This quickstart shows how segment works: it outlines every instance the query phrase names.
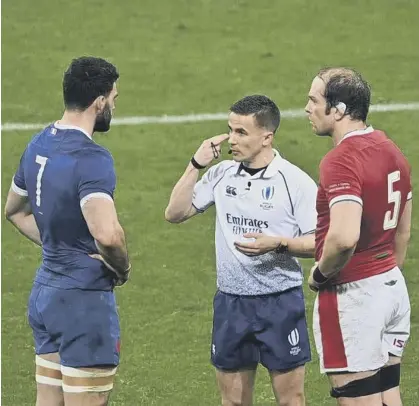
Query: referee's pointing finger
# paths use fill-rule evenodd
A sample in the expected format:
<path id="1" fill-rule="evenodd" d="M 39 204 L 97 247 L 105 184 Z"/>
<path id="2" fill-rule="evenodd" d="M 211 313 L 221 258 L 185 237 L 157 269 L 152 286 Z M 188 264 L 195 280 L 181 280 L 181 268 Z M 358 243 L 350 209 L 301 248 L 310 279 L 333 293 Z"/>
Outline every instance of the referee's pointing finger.
<path id="1" fill-rule="evenodd" d="M 218 135 L 210 139 L 212 140 L 210 140 L 214 145 L 218 146 L 217 145 L 221 144 L 221 143 L 229 138 L 229 134 L 220 134 L 222 135 Z"/>

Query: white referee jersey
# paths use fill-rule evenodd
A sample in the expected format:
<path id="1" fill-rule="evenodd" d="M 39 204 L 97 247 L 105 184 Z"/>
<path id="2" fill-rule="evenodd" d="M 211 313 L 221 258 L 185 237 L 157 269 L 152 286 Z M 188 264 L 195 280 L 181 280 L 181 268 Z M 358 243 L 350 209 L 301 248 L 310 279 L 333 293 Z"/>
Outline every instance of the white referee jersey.
<path id="1" fill-rule="evenodd" d="M 245 241 L 242 234 L 257 232 L 275 236 L 295 237 L 314 232 L 316 227 L 316 203 L 317 187 L 315 182 L 302 170 L 281 157 L 278 151 L 274 150 L 275 157 L 266 169 L 252 176 L 244 170 L 242 164 L 232 161 L 223 161 L 209 169 L 195 186 L 193 204 L 198 211 L 203 212 L 212 205 L 216 205 L 216 231 L 215 235 L 217 274 L 217 286 L 220 291 L 238 295 L 261 295 L 283 291 L 302 284 L 303 280 L 302 270 L 298 260 L 288 254 L 268 253 L 254 257 L 249 257 L 237 251 L 233 243 L 238 240 Z"/>

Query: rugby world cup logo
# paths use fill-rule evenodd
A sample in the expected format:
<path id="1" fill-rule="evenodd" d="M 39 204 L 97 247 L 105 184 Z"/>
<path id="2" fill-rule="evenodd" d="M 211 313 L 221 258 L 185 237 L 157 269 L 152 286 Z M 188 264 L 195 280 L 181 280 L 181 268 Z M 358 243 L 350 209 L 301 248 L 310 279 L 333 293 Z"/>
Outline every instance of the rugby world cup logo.
<path id="1" fill-rule="evenodd" d="M 291 332 L 288 336 L 288 340 L 291 346 L 297 346 L 299 342 L 299 333 L 297 329 L 295 329 L 291 331 Z"/>
<path id="2" fill-rule="evenodd" d="M 274 194 L 275 191 L 274 186 L 267 186 L 262 189 L 262 196 L 264 200 L 270 200 L 273 198 Z"/>
<path id="3" fill-rule="evenodd" d="M 300 339 L 298 330 L 297 328 L 293 330 L 292 330 L 288 336 L 288 341 L 292 347 L 290 351 L 290 354 L 295 356 L 299 354 L 301 351 L 301 349 L 298 344 L 299 344 Z"/>

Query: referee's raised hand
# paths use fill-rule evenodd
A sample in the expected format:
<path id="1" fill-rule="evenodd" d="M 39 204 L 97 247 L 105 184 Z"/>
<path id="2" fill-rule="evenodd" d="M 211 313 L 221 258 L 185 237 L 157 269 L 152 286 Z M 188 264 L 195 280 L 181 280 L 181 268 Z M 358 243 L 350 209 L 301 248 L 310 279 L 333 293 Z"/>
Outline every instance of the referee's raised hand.
<path id="1" fill-rule="evenodd" d="M 221 154 L 221 146 L 222 142 L 223 142 L 229 138 L 229 134 L 222 134 L 208 139 L 204 141 L 196 152 L 193 158 L 198 165 L 203 168 L 209 165 L 214 159 L 218 159 Z"/>

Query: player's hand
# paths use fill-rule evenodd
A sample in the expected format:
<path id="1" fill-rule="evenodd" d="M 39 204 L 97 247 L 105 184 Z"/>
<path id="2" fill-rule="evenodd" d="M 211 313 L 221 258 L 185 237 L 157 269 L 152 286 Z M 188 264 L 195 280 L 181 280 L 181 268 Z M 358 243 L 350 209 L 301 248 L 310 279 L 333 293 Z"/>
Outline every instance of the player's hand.
<path id="1" fill-rule="evenodd" d="M 90 254 L 89 256 L 94 259 L 96 259 L 102 262 L 111 272 L 115 274 L 115 279 L 114 277 L 115 282 L 115 286 L 121 286 L 127 282 L 129 278 L 131 271 L 129 267 L 129 271 L 126 274 L 122 275 L 118 272 L 104 259 L 102 255 L 98 254 Z"/>
<path id="2" fill-rule="evenodd" d="M 129 279 L 130 275 L 130 271 L 123 277 L 121 277 L 119 276 L 114 279 L 116 288 L 117 287 L 119 287 L 125 284 Z"/>
<path id="3" fill-rule="evenodd" d="M 221 146 L 222 142 L 223 142 L 229 138 L 229 134 L 222 134 L 208 139 L 204 141 L 194 155 L 194 158 L 197 163 L 202 166 L 208 166 L 213 160 L 218 158 L 221 154 Z"/>
<path id="4" fill-rule="evenodd" d="M 314 266 L 311 268 L 310 273 L 308 280 L 309 288 L 314 292 L 318 292 L 320 289 L 319 285 L 314 281 L 313 276 L 314 271 L 317 267 L 318 266 L 318 262 L 315 262 Z"/>
<path id="5" fill-rule="evenodd" d="M 255 256 L 262 255 L 268 252 L 273 251 L 287 245 L 287 239 L 275 236 L 268 236 L 261 233 L 247 233 L 242 236 L 249 239 L 253 238 L 255 240 L 252 242 L 247 242 L 235 241 L 234 244 L 237 250 L 242 253 L 248 256 Z"/>

